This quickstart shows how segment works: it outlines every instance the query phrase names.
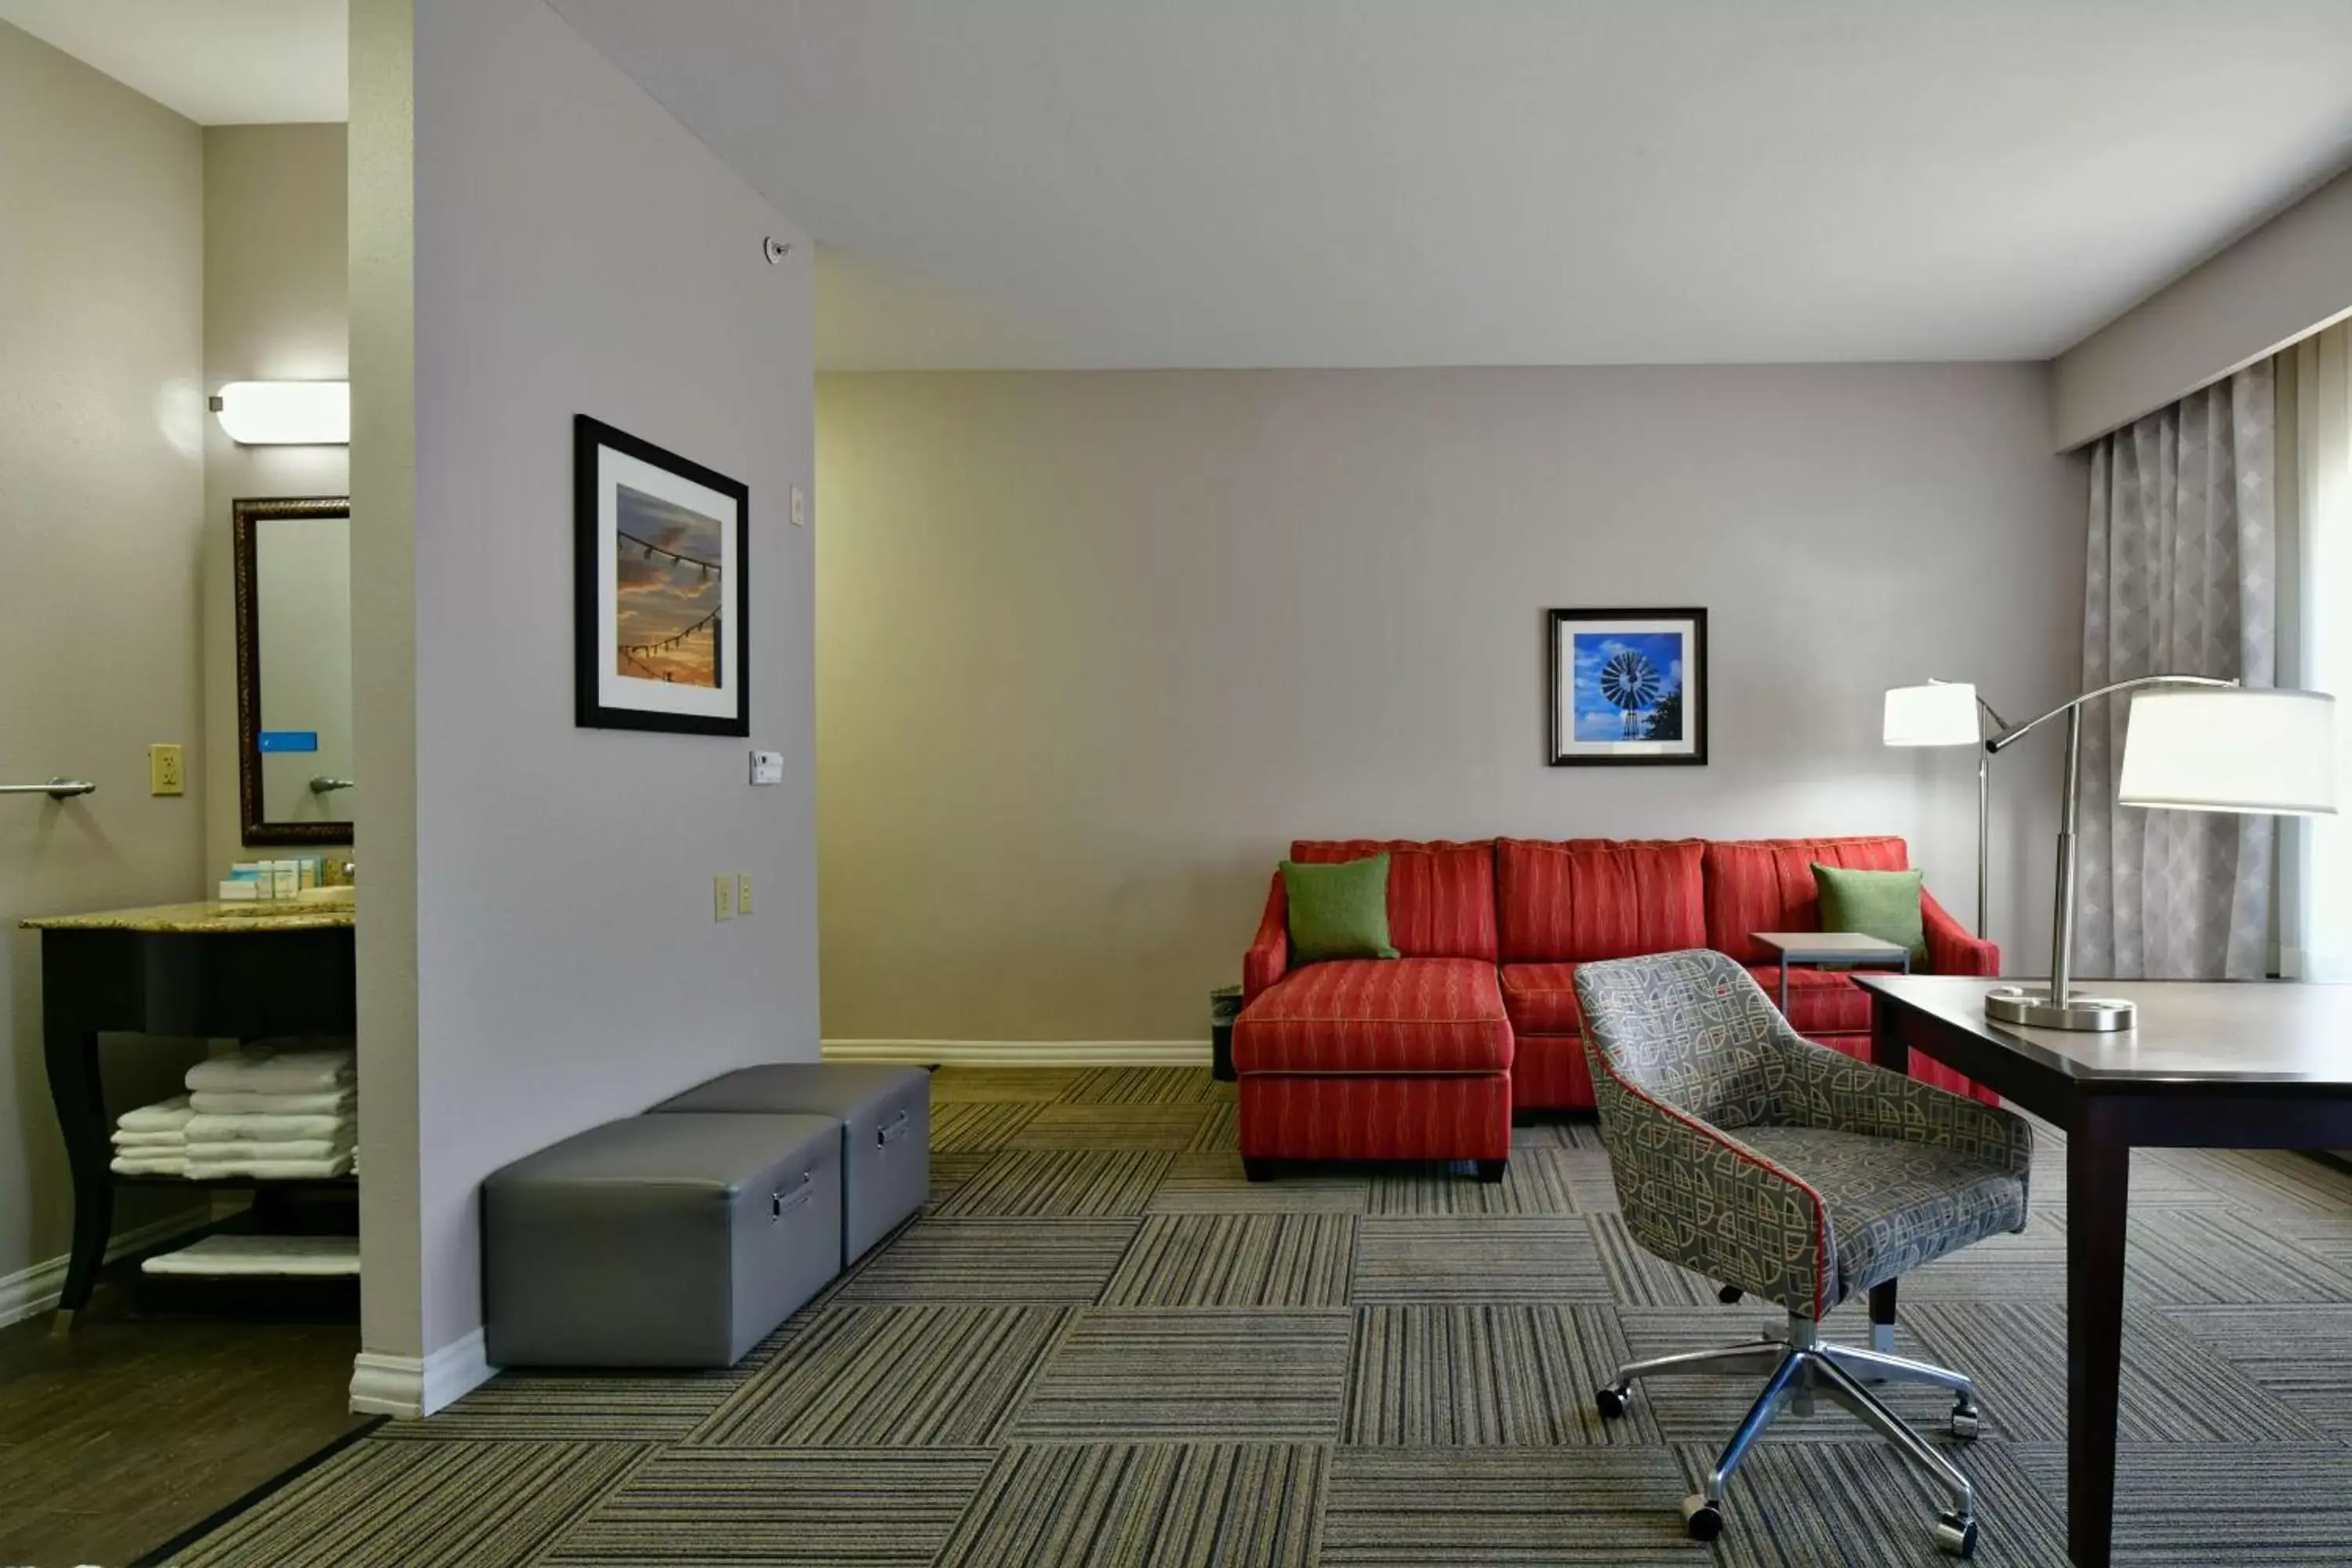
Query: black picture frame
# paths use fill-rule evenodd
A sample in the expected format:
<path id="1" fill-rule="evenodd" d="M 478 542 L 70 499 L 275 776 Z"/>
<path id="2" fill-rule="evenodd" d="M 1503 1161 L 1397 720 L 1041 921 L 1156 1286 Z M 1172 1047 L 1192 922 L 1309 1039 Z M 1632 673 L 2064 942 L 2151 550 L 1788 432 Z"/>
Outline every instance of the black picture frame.
<path id="1" fill-rule="evenodd" d="M 749 489 L 740 481 L 584 414 L 574 419 L 575 717 L 576 727 L 739 737 L 750 735 L 751 607 Z M 726 565 L 731 560 L 733 596 L 731 616 L 712 615 L 710 656 L 719 711 L 681 713 L 615 700 L 614 683 L 606 679 L 619 656 L 646 650 L 618 642 L 618 618 L 607 616 L 604 593 L 608 571 L 604 547 L 607 531 L 603 454 L 608 452 L 635 460 L 691 487 L 712 492 L 732 503 L 731 544 L 716 563 L 647 546 L 646 559 L 666 558 L 672 565 L 700 568 L 706 581 L 718 570 L 718 592 L 723 603 L 728 586 Z M 722 519 L 709 519 L 719 528 L 723 544 L 730 525 Z"/>
<path id="2" fill-rule="evenodd" d="M 1546 763 L 1552 767 L 1706 765 L 1709 720 L 1707 612 L 1704 607 L 1664 608 L 1552 608 L 1546 612 L 1547 725 Z M 1606 739 L 1579 738 L 1576 733 L 1576 635 L 1606 636 L 1613 630 L 1629 639 L 1649 641 L 1671 636 L 1680 637 L 1682 674 L 1651 708 L 1619 705 L 1629 732 L 1639 716 L 1645 730 L 1669 700 L 1674 702 L 1678 733 L 1670 741 L 1630 733 Z"/>

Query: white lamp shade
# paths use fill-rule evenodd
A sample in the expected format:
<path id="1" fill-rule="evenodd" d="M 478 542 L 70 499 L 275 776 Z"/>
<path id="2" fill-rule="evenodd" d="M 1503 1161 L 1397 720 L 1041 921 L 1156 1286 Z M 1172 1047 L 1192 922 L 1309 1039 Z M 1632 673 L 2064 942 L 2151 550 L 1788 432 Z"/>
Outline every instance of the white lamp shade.
<path id="1" fill-rule="evenodd" d="M 1978 744 L 1981 739 L 1976 692 L 1972 683 L 1937 683 L 1886 689 L 1885 698 L 1883 742 L 1889 746 L 1944 746 Z"/>
<path id="2" fill-rule="evenodd" d="M 2130 708 L 2117 793 L 2118 804 L 2143 807 L 2271 814 L 2331 815 L 2336 812 L 2336 732 L 2334 698 L 2326 694 L 2284 689 L 2179 689 L 2145 690 L 2136 694 Z"/>
<path id="3" fill-rule="evenodd" d="M 343 382 L 240 382 L 225 384 L 216 395 L 216 415 L 231 440 L 242 445 L 348 445 L 350 440 L 349 384 Z"/>

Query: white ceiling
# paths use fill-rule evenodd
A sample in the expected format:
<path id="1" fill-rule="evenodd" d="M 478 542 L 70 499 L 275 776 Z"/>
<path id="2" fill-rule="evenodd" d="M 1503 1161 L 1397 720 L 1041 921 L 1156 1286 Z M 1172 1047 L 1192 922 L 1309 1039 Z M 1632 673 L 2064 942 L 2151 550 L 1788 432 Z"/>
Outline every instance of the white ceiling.
<path id="1" fill-rule="evenodd" d="M 0 20 L 13 24 L 203 125 L 341 121 L 347 119 L 346 12 L 344 0 L 0 0 Z"/>
<path id="2" fill-rule="evenodd" d="M 2041 358 L 2064 348 L 2352 160 L 2352 2 L 2335 0 L 549 0 L 589 38 L 820 240 L 820 360 L 830 367 L 1385 365 Z"/>

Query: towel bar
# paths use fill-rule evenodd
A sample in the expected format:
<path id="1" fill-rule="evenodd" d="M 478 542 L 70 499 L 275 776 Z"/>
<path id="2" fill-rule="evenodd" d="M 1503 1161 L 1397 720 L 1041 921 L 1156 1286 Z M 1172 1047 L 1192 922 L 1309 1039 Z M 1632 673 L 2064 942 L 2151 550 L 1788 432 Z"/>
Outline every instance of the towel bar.
<path id="1" fill-rule="evenodd" d="M 58 777 L 46 784 L 0 784 L 0 795 L 16 795 L 45 794 L 53 799 L 61 801 L 69 797 L 94 793 L 97 786 L 93 782 Z"/>

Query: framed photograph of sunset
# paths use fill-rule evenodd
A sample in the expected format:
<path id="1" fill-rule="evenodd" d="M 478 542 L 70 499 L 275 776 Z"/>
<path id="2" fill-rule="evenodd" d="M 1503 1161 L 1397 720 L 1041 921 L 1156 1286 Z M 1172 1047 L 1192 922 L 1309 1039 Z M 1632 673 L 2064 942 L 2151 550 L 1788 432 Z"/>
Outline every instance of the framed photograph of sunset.
<path id="1" fill-rule="evenodd" d="M 575 721 L 578 726 L 735 736 L 748 736 L 748 489 L 743 484 L 584 415 L 575 416 Z"/>

